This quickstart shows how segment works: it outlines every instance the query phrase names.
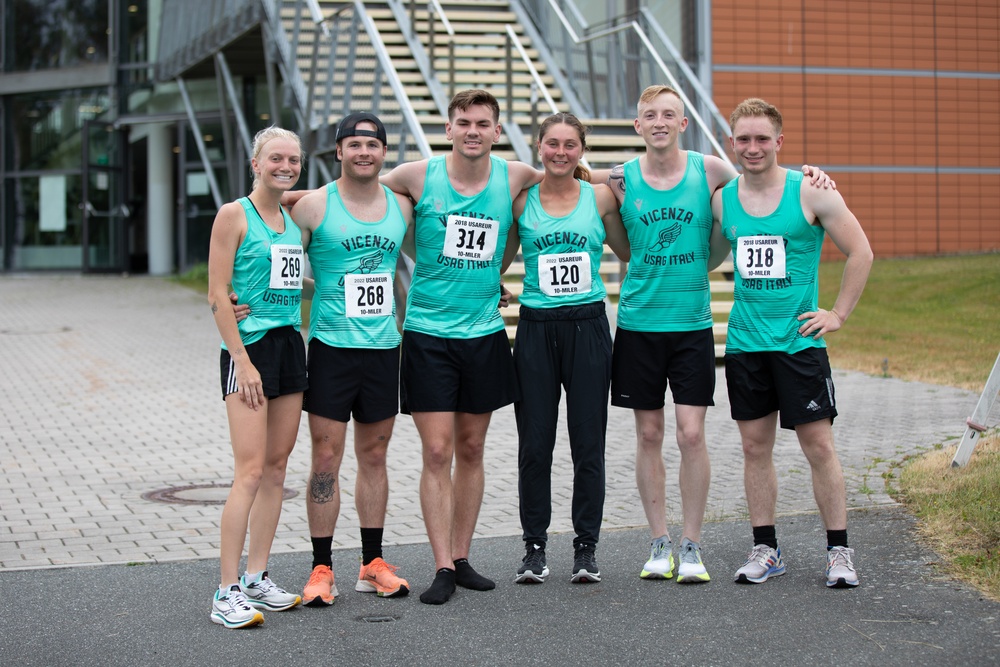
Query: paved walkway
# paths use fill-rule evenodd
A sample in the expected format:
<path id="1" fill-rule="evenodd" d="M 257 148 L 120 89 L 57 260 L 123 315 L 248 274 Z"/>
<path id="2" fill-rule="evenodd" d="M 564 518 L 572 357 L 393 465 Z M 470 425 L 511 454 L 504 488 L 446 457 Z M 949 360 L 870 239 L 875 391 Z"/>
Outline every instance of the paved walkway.
<path id="1" fill-rule="evenodd" d="M 163 279 L 32 275 L 0 278 L 0 571 L 70 565 L 152 562 L 218 557 L 219 505 L 172 504 L 144 498 L 144 494 L 164 490 L 183 501 L 224 500 L 232 463 L 224 405 L 219 395 L 217 332 L 204 297 Z M 834 428 L 847 479 L 849 506 L 859 508 L 893 504 L 885 493 L 881 475 L 889 462 L 960 435 L 977 397 L 968 391 L 835 371 L 840 412 Z M 516 432 L 511 408 L 496 412 L 487 438 L 486 491 L 476 537 L 519 536 L 516 471 Z M 400 416 L 389 452 L 391 492 L 385 537 L 388 543 L 409 544 L 427 541 L 419 508 L 420 444 L 410 417 Z M 710 519 L 745 517 L 739 433 L 730 418 L 721 368 L 714 407 L 709 412 L 707 429 L 714 472 L 708 510 Z M 605 528 L 640 527 L 646 525 L 634 484 L 634 427 L 630 411 L 612 408 L 608 434 Z M 275 554 L 309 551 L 303 489 L 309 466 L 308 433 L 305 418 L 289 465 L 286 487 L 297 495 L 287 500 L 273 550 Z M 808 467 L 791 433 L 781 433 L 778 444 L 779 513 L 814 512 Z M 570 531 L 571 468 L 564 428 L 560 428 L 555 464 L 553 533 Z M 355 459 L 348 453 L 342 469 L 344 491 L 335 547 L 359 547 L 357 518 L 352 499 Z M 675 447 L 666 446 L 669 479 L 675 483 L 678 458 Z M 679 503 L 668 497 L 673 528 L 679 523 Z"/>

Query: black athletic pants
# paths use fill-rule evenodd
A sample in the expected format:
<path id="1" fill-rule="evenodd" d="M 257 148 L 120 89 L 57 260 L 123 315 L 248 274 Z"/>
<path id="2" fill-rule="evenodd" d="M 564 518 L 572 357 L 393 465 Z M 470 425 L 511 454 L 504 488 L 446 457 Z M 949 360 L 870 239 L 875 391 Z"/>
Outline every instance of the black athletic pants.
<path id="1" fill-rule="evenodd" d="M 566 388 L 567 420 L 574 473 L 572 508 L 572 520 L 576 536 L 574 544 L 598 544 L 605 494 L 605 437 L 607 425 L 612 353 L 610 330 L 603 302 L 591 304 L 544 309 L 521 307 L 513 354 L 522 399 L 514 404 L 519 438 L 519 487 L 520 515 L 524 541 L 545 543 L 551 518 L 551 476 L 561 388 Z"/>

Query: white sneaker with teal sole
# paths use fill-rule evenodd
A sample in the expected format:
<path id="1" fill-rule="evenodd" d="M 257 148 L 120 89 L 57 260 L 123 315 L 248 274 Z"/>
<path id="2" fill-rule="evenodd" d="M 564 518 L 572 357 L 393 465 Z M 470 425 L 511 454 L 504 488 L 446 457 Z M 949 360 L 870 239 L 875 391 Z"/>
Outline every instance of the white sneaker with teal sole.
<path id="1" fill-rule="evenodd" d="M 224 595 L 222 589 L 217 589 L 213 599 L 211 617 L 212 622 L 219 624 L 231 629 L 250 627 L 263 623 L 264 619 L 263 614 L 252 607 L 248 602 L 246 597 L 238 585 L 234 583 Z"/>

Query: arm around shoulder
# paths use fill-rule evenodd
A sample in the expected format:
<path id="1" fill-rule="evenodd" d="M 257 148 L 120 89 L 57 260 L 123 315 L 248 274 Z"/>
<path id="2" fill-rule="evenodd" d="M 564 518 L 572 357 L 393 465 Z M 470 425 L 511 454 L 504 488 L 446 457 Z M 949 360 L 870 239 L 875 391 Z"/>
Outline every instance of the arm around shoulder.
<path id="1" fill-rule="evenodd" d="M 605 185 L 593 185 L 599 214 L 604 224 L 606 236 L 606 242 L 621 262 L 630 262 L 631 249 L 629 240 L 621 218 L 619 204 L 615 196 L 609 187 Z"/>

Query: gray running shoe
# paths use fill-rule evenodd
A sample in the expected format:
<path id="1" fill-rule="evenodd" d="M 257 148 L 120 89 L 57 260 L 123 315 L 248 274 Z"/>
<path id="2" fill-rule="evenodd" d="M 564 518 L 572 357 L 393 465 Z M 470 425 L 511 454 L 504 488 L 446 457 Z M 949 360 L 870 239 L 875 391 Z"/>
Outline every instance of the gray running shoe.
<path id="1" fill-rule="evenodd" d="M 743 566 L 736 573 L 734 579 L 736 583 L 763 583 L 770 577 L 785 574 L 785 566 L 782 560 L 780 549 L 775 549 L 763 544 L 759 544 L 754 546 Z"/>
<path id="2" fill-rule="evenodd" d="M 826 587 L 837 588 L 855 587 L 859 585 L 859 580 L 853 562 L 854 549 L 838 546 L 827 550 L 827 558 L 828 562 L 826 572 L 827 580 Z"/>
<path id="3" fill-rule="evenodd" d="M 240 587 L 248 602 L 253 607 L 267 611 L 283 611 L 294 607 L 302 603 L 299 595 L 289 593 L 277 586 L 268 576 L 268 571 L 263 571 L 255 581 L 249 580 L 246 575 L 242 576 L 239 583 Z"/>

